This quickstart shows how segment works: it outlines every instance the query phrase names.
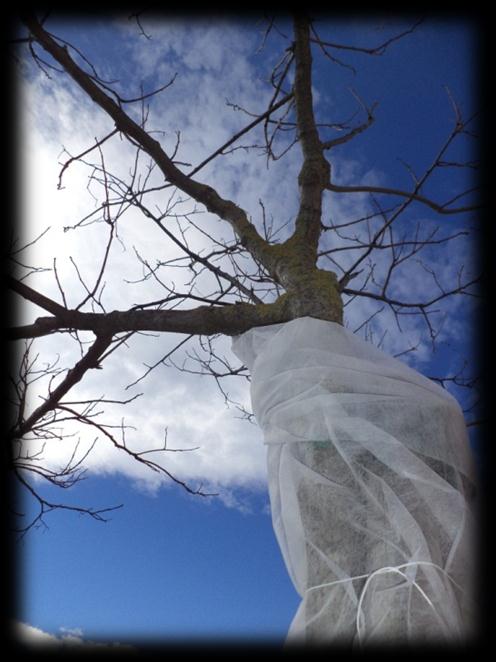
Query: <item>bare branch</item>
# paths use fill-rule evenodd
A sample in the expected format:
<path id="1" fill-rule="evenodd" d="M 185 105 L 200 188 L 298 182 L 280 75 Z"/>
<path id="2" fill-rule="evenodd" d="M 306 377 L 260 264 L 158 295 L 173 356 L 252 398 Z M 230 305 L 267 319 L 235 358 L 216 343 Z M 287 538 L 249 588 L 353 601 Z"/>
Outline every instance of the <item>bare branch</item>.
<path id="1" fill-rule="evenodd" d="M 214 493 L 207 493 L 202 491 L 201 487 L 194 489 L 179 479 L 162 466 L 155 462 L 144 458 L 144 455 L 149 454 L 150 450 L 140 452 L 136 452 L 129 449 L 125 442 L 120 442 L 102 425 L 81 413 L 76 411 L 71 408 L 64 405 L 59 405 L 59 409 L 67 411 L 73 414 L 79 421 L 96 428 L 118 449 L 130 456 L 136 461 L 157 473 L 161 474 L 178 484 L 188 492 L 196 495 L 208 497 L 209 496 L 218 496 Z M 164 449 L 156 449 L 158 451 Z"/>
<path id="2" fill-rule="evenodd" d="M 230 274 L 218 267 L 212 264 L 208 259 L 201 256 L 197 253 L 193 251 L 187 246 L 185 242 L 181 242 L 161 221 L 161 219 L 149 211 L 142 203 L 135 200 L 134 204 L 149 218 L 152 220 L 169 239 L 183 250 L 195 263 L 204 265 L 208 269 L 221 278 L 225 279 L 240 291 L 246 294 L 250 299 L 256 303 L 263 303 L 250 289 L 246 287 L 237 279 Z"/>
<path id="3" fill-rule="evenodd" d="M 326 187 L 327 190 L 337 193 L 370 193 L 390 195 L 401 197 L 424 204 L 438 213 L 447 215 L 454 214 L 459 214 L 478 210 L 482 207 L 478 205 L 472 205 L 463 207 L 453 208 L 447 207 L 452 201 L 443 204 L 439 204 L 415 192 L 410 192 L 388 187 L 370 186 L 363 185 L 357 186 L 345 186 L 339 185 L 329 182 Z"/>
<path id="4" fill-rule="evenodd" d="M 50 411 L 57 407 L 60 400 L 73 386 L 81 380 L 88 369 L 99 368 L 99 360 L 101 356 L 111 343 L 111 336 L 98 336 L 91 347 L 83 358 L 77 362 L 73 369 L 68 371 L 67 375 L 55 390 L 49 394 L 48 398 L 24 421 L 13 429 L 9 435 L 9 439 L 19 439 L 32 429 L 35 424 Z"/>
<path id="5" fill-rule="evenodd" d="M 89 516 L 94 519 L 101 522 L 106 522 L 107 520 L 103 515 L 121 508 L 122 504 L 109 507 L 96 509 L 79 506 L 73 506 L 62 503 L 56 503 L 49 501 L 40 495 L 26 479 L 22 475 L 22 469 L 14 470 L 14 475 L 19 482 L 34 498 L 38 502 L 40 510 L 37 516 L 31 519 L 29 523 L 24 526 L 16 527 L 15 531 L 23 536 L 31 529 L 37 526 L 44 523 L 43 519 L 44 515 L 54 510 L 66 510 Z"/>
<path id="6" fill-rule="evenodd" d="M 342 144 L 344 144 L 348 142 L 356 136 L 362 133 L 371 126 L 375 119 L 372 114 L 377 104 L 373 104 L 373 105 L 368 112 L 368 117 L 366 122 L 356 127 L 344 135 L 334 139 L 327 141 L 323 143 L 323 149 L 330 149 Z"/>
<path id="7" fill-rule="evenodd" d="M 141 381 L 152 371 L 157 367 L 162 364 L 162 366 L 169 357 L 176 351 L 193 337 L 193 335 L 190 335 L 178 343 L 175 347 L 164 355 L 161 359 L 151 366 L 147 366 L 147 370 L 143 374 L 143 375 L 127 385 L 125 388 L 126 390 L 134 386 Z"/>
<path id="8" fill-rule="evenodd" d="M 139 10 L 141 11 L 133 13 L 128 17 L 130 21 L 131 20 L 134 19 L 140 31 L 140 34 L 146 38 L 146 39 L 151 41 L 152 37 L 146 33 L 142 25 L 140 18 L 146 9 L 143 10 Z"/>
<path id="9" fill-rule="evenodd" d="M 299 237 L 316 253 L 321 230 L 322 194 L 330 176 L 330 167 L 323 153 L 323 147 L 316 127 L 313 109 L 311 68 L 312 64 L 312 59 L 309 41 L 309 20 L 300 17 L 295 20 L 295 36 L 296 42 L 295 51 L 296 63 L 294 89 L 299 141 L 301 145 L 304 160 L 298 179 L 300 191 L 300 207 L 295 223 L 295 236 Z"/>
<path id="10" fill-rule="evenodd" d="M 345 287 L 342 290 L 343 294 L 354 296 L 359 296 L 374 299 L 378 301 L 382 301 L 393 307 L 402 308 L 416 308 L 421 312 L 443 299 L 456 294 L 469 294 L 468 289 L 480 282 L 480 276 L 471 280 L 448 291 L 442 291 L 439 295 L 427 300 L 405 302 L 388 296 L 383 292 L 378 293 L 362 290 L 357 290 Z"/>
<path id="11" fill-rule="evenodd" d="M 216 156 L 220 155 L 229 147 L 241 137 L 270 116 L 274 112 L 283 106 L 293 97 L 293 93 L 289 93 L 278 102 L 270 105 L 267 111 L 261 115 L 257 116 L 255 120 L 238 132 L 231 138 L 191 171 L 188 174 L 190 177 L 194 175 L 208 163 L 213 160 Z"/>
<path id="12" fill-rule="evenodd" d="M 63 175 L 66 169 L 74 162 L 80 160 L 94 150 L 100 147 L 109 139 L 118 133 L 118 129 L 114 129 L 103 138 L 98 141 L 95 137 L 95 144 L 90 147 L 79 154 L 77 156 L 71 157 L 64 163 L 59 175 L 58 185 L 57 186 L 58 190 L 62 190 L 62 181 Z"/>
<path id="13" fill-rule="evenodd" d="M 139 101 L 143 101 L 156 95 L 173 85 L 178 75 L 176 71 L 171 80 L 167 83 L 152 91 L 148 93 L 143 93 L 137 97 L 127 99 L 122 97 L 118 94 L 119 102 L 122 103 L 135 103 Z"/>
<path id="14" fill-rule="evenodd" d="M 436 203 L 420 193 L 422 187 L 444 160 L 444 156 L 456 137 L 462 133 L 473 118 L 469 118 L 465 123 L 461 118 L 458 107 L 455 107 L 455 112 L 456 120 L 453 128 L 431 164 L 425 171 L 422 177 L 415 181 L 414 189 L 410 192 L 390 187 L 370 186 L 363 185 L 357 186 L 343 186 L 335 184 L 329 179 L 326 185 L 326 189 L 332 192 L 339 193 L 366 193 L 392 195 L 405 198 L 409 202 L 414 201 L 422 203 L 440 214 L 459 214 L 480 209 L 480 205 L 473 205 L 455 208 L 449 206 L 462 197 L 472 192 L 472 190 L 466 191 L 449 200 L 443 204 Z"/>
<path id="15" fill-rule="evenodd" d="M 109 313 L 84 313 L 80 311 L 62 309 L 61 313 L 56 317 L 48 317 L 38 318 L 34 324 L 12 329 L 8 333 L 9 339 L 22 338 L 31 338 L 49 334 L 57 330 L 83 330 L 92 331 L 99 335 L 111 336 L 122 332 L 155 331 L 207 335 L 222 333 L 229 335 L 236 335 L 255 326 L 279 323 L 293 319 L 288 300 L 281 297 L 280 301 L 253 305 L 245 303 L 227 306 L 202 306 L 188 310 L 138 310 L 116 311 Z"/>
<path id="16" fill-rule="evenodd" d="M 425 18 L 421 18 L 415 22 L 413 26 L 390 38 L 376 47 L 366 47 L 354 46 L 325 41 L 319 38 L 314 28 L 313 31 L 316 36 L 310 40 L 316 43 L 321 47 L 325 47 L 352 52 L 357 52 L 374 56 L 379 56 L 383 55 L 389 46 L 415 31 L 423 22 Z"/>
<path id="17" fill-rule="evenodd" d="M 37 305 L 56 316 L 63 316 L 66 312 L 66 308 L 31 288 L 25 284 L 15 279 L 10 276 L 6 276 L 6 283 L 8 287 L 26 299 Z"/>

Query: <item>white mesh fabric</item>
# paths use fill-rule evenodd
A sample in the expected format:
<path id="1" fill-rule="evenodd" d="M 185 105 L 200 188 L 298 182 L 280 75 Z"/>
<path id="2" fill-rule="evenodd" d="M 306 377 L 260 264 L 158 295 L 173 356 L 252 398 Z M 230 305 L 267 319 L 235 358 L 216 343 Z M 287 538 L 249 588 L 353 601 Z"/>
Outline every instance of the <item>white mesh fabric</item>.
<path id="1" fill-rule="evenodd" d="M 233 351 L 250 368 L 252 406 L 268 447 L 268 475 L 273 525 L 289 573 L 302 601 L 289 630 L 288 641 L 329 642 L 364 645 L 370 642 L 443 641 L 466 637 L 472 626 L 471 561 L 474 555 L 470 498 L 474 473 L 463 416 L 458 403 L 443 389 L 410 368 L 358 338 L 338 324 L 306 317 L 283 324 L 252 329 L 233 340 Z"/>

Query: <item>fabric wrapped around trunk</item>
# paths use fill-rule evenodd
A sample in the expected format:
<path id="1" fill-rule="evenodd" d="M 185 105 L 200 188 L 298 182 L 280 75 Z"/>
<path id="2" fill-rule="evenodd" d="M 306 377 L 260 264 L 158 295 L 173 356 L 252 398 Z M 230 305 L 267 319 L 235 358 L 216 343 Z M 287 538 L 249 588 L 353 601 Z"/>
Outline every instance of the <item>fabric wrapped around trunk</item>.
<path id="1" fill-rule="evenodd" d="M 474 491 L 473 464 L 462 412 L 457 402 L 444 389 L 336 323 L 305 317 L 283 324 L 254 328 L 234 339 L 233 350 L 250 370 L 252 407 L 268 447 L 268 477 L 273 525 L 289 573 L 302 601 L 290 627 L 287 642 L 329 642 L 357 646 L 375 643 L 466 641 L 473 629 L 473 572 L 474 548 L 472 503 Z"/>

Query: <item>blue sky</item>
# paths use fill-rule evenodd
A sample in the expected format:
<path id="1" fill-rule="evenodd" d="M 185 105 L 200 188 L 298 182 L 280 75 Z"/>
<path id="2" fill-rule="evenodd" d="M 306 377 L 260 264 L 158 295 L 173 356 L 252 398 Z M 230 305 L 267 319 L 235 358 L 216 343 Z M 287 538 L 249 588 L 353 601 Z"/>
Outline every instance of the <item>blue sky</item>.
<path id="1" fill-rule="evenodd" d="M 262 513 L 267 502 L 263 494 L 252 497 L 257 512 L 245 514 L 211 500 L 208 504 L 179 490 L 166 488 L 153 498 L 138 492 L 121 477 L 110 479 L 91 478 L 86 485 L 78 486 L 71 498 L 85 504 L 124 504 L 105 525 L 68 513 L 55 512 L 48 523 L 49 528 L 26 538 L 21 547 L 26 570 L 21 585 L 24 620 L 48 633 L 61 634 L 60 628 L 82 630 L 86 639 L 124 642 L 136 640 L 156 642 L 160 638 L 186 640 L 194 638 L 269 638 L 281 642 L 297 605 L 298 597 L 288 579 L 272 530 L 269 517 Z"/>
<path id="2" fill-rule="evenodd" d="M 126 412 L 145 441 L 168 425 L 173 447 L 203 446 L 193 461 L 187 453 L 170 459 L 174 472 L 195 484 L 204 481 L 221 495 L 207 500 L 187 495 L 179 488 L 163 484 L 99 446 L 84 481 L 58 499 L 94 507 L 122 504 L 105 525 L 66 511 L 48 514 L 46 526 L 31 531 L 19 544 L 22 574 L 19 621 L 52 635 L 114 642 L 204 638 L 268 639 L 282 643 L 298 604 L 273 534 L 265 485 L 264 452 L 260 431 L 253 425 L 236 420 L 207 378 L 176 373 L 168 367 L 140 385 L 145 395 Z M 375 126 L 337 155 L 333 167 L 337 178 L 367 177 L 389 186 L 408 187 L 410 177 L 397 158 L 401 157 L 415 169 L 425 167 L 445 137 L 453 117 L 444 84 L 469 116 L 478 100 L 475 88 L 476 30 L 464 21 L 426 20 L 425 24 L 381 57 L 349 56 L 345 60 L 357 67 L 357 75 L 316 56 L 315 82 L 318 117 L 331 113 L 334 122 L 349 116 L 355 100 L 345 89 L 352 85 L 366 103 L 379 102 Z M 176 19 L 175 26 L 161 41 L 158 21 L 149 26 L 153 39 L 147 43 L 127 20 L 105 25 L 103 19 L 72 19 L 63 23 L 50 19 L 47 28 L 79 46 L 107 78 L 122 78 L 127 92 L 142 70 L 148 87 L 179 71 L 178 81 L 151 120 L 165 116 L 169 134 L 162 139 L 172 141 L 176 126 L 183 131 L 185 159 L 197 163 L 248 120 L 224 107 L 224 96 L 253 110 L 263 110 L 265 64 L 275 58 L 282 42 L 277 36 L 258 59 L 254 54 L 260 39 L 254 22 L 196 25 Z M 25 70 L 26 115 L 22 121 L 26 168 L 26 233 L 38 233 L 49 223 L 53 229 L 32 255 L 48 265 L 56 252 L 61 274 L 71 282 L 67 255 L 75 255 L 88 267 L 100 244 L 90 227 L 83 249 L 77 234 L 60 230 L 87 210 L 86 173 L 76 167 L 65 177 L 67 191 L 55 191 L 62 144 L 74 154 L 109 126 L 66 82 L 58 89 L 37 70 Z M 295 208 L 298 155 L 294 149 L 282 166 L 279 162 L 267 173 L 264 163 L 251 168 L 248 157 L 237 151 L 227 166 L 217 162 L 203 171 L 202 181 L 217 181 L 227 195 L 235 196 L 251 211 L 257 209 L 257 197 L 265 196 L 276 219 L 285 222 Z M 449 320 L 433 357 L 423 327 L 409 320 L 404 338 L 385 317 L 383 327 L 389 329 L 385 349 L 395 354 L 417 340 L 420 349 L 404 358 L 427 375 L 439 376 L 457 369 L 471 351 L 472 309 L 461 305 L 444 310 Z M 89 379 L 77 394 L 112 393 L 121 377 L 124 385 L 143 373 L 143 364 L 158 360 L 172 340 L 138 341 L 129 352 Z M 399 19 L 393 26 L 379 16 L 372 24 L 355 15 L 348 22 L 341 16 L 334 27 L 329 17 L 321 35 L 339 42 L 376 43 L 409 23 Z M 451 244 L 450 253 L 430 256 L 447 278 L 459 259 L 471 267 L 471 242 Z M 406 222 L 440 223 L 442 233 L 474 226 L 472 217 L 436 217 L 422 208 Z M 228 381 L 233 397 L 249 405 L 247 381 Z M 53 275 L 41 274 L 32 283 L 56 297 Z M 47 340 L 39 346 L 70 361 L 70 351 Z M 117 284 L 109 295 L 117 308 L 129 300 Z M 442 198 L 451 196 L 448 180 L 441 177 L 433 194 Z M 329 212 L 344 218 L 350 207 L 334 198 Z M 370 310 L 349 311 L 347 322 L 353 329 Z M 403 275 L 408 286 L 426 287 L 417 272 Z M 132 243 L 144 239 L 134 229 L 124 227 L 121 234 Z M 153 300 L 154 289 L 145 293 L 137 287 L 130 294 Z M 157 239 L 150 230 L 147 247 L 153 257 Z M 116 270 L 124 264 L 122 255 L 115 253 Z M 474 158 L 468 147 L 459 154 Z M 220 347 L 229 354 L 228 339 Z"/>

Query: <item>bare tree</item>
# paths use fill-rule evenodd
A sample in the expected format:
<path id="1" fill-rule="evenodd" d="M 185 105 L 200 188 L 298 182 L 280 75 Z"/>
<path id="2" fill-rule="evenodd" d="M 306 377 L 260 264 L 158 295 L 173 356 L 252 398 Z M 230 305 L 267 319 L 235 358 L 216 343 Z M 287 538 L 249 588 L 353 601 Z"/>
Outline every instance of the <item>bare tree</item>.
<path id="1" fill-rule="evenodd" d="M 214 349 L 218 334 L 232 336 L 257 326 L 280 323 L 306 316 L 343 323 L 343 313 L 365 301 L 375 304 L 361 325 L 372 332 L 374 319 L 389 312 L 400 332 L 405 321 L 413 316 L 421 318 L 434 347 L 440 328 L 439 305 L 454 297 L 476 297 L 478 277 L 466 275 L 460 264 L 457 279 L 448 283 L 422 255 L 432 249 L 445 250 L 468 235 L 468 227 L 451 231 L 448 225 L 428 229 L 409 215 L 414 208 L 444 217 L 471 218 L 478 208 L 476 191 L 470 184 L 443 200 L 430 196 L 439 174 L 473 171 L 478 164 L 457 160 L 456 144 L 474 139 L 474 117 L 464 117 L 450 90 L 445 90 L 453 112 L 444 140 L 433 148 L 431 161 L 420 174 L 406 164 L 411 180 L 410 188 L 338 183 L 332 168 L 334 153 L 374 126 L 376 107 L 352 91 L 355 107 L 352 118 L 336 121 L 316 117 L 312 89 L 313 57 L 322 55 L 334 66 L 353 68 L 346 60 L 350 53 L 377 58 L 416 30 L 422 21 L 374 46 L 337 44 L 320 36 L 320 23 L 300 14 L 293 19 L 293 36 L 283 34 L 275 18 L 266 19 L 262 47 L 276 33 L 284 42 L 280 58 L 270 75 L 271 95 L 267 107 L 258 112 L 229 105 L 250 117 L 245 126 L 196 166 L 181 161 L 181 135 L 177 134 L 174 146 L 167 150 L 155 126 L 150 127 L 150 108 L 156 96 L 174 89 L 175 75 L 150 92 L 140 89 L 131 99 L 124 96 L 117 83 L 104 79 L 83 52 L 50 31 L 50 17 L 25 11 L 20 18 L 25 30 L 17 41 L 54 84 L 68 79 L 92 100 L 96 112 L 109 117 L 109 131 L 77 153 L 65 152 L 59 176 L 60 189 L 69 170 L 77 164 L 89 168 L 89 184 L 97 206 L 81 219 L 70 219 L 67 227 L 83 232 L 88 225 L 100 223 L 102 256 L 99 269 L 89 278 L 72 262 L 85 296 L 71 305 L 67 287 L 55 261 L 50 268 L 60 294 L 57 301 L 31 285 L 41 268 L 23 262 L 23 248 L 14 241 L 11 253 L 13 269 L 7 285 L 22 300 L 44 310 L 44 315 L 9 329 L 9 337 L 22 345 L 12 380 L 13 419 L 8 439 L 13 443 L 12 468 L 17 481 L 39 502 L 39 515 L 19 527 L 24 532 L 53 508 L 68 507 L 102 520 L 110 507 L 97 510 L 51 502 L 44 497 L 37 477 L 66 489 L 83 477 L 85 460 L 92 447 L 81 451 L 67 424 L 75 422 L 93 431 L 95 439 L 103 437 L 137 461 L 200 495 L 207 494 L 202 485 L 193 487 L 170 473 L 163 461 L 150 460 L 152 452 L 170 453 L 166 439 L 160 447 L 135 453 L 126 437 L 127 425 L 101 422 L 107 399 L 70 400 L 71 389 L 138 334 L 184 333 L 184 339 L 156 359 L 135 382 L 163 363 L 214 377 L 222 391 L 222 378 L 229 374 L 249 378 L 244 366 L 234 366 Z M 289 225 L 270 218 L 261 200 L 257 219 L 203 180 L 200 171 L 213 161 L 240 149 L 265 154 L 268 164 L 284 158 L 296 144 L 301 151 L 301 165 L 297 179 L 300 207 Z M 104 301 L 105 277 L 113 245 L 120 240 L 119 229 L 123 218 L 134 211 L 162 234 L 167 257 L 156 263 L 135 249 L 135 256 L 142 269 L 142 280 L 161 286 L 163 297 L 108 312 Z M 57 333 L 71 339 L 81 356 L 71 367 L 43 363 L 36 349 L 37 339 Z M 365 212 L 343 223 L 325 217 L 324 200 L 361 195 Z M 432 286 L 419 296 L 399 291 L 395 283 L 407 264 L 428 274 Z M 63 437 L 74 449 L 67 464 L 56 472 L 44 462 L 45 446 Z M 118 140 L 131 144 L 135 154 L 124 175 L 107 164 L 106 149 Z M 475 377 L 460 370 L 458 374 L 430 375 L 444 385 L 451 382 L 462 388 L 474 386 Z M 203 228 L 200 214 L 206 209 L 221 221 L 223 240 Z M 34 382 L 49 377 L 48 389 L 39 406 L 29 405 Z M 188 364 L 173 363 L 176 350 L 196 338 L 199 348 L 190 350 Z M 175 269 L 189 274 L 188 287 L 178 290 L 170 275 Z M 132 15 L 147 47 L 146 11 Z M 243 144 L 244 139 L 262 128 L 263 142 Z M 191 237 L 201 237 L 206 248 L 198 249 Z M 198 283 L 207 275 L 208 289 Z M 124 408 L 133 398 L 120 401 Z M 404 352 L 416 349 L 407 345 Z"/>

